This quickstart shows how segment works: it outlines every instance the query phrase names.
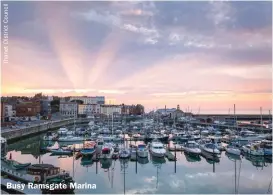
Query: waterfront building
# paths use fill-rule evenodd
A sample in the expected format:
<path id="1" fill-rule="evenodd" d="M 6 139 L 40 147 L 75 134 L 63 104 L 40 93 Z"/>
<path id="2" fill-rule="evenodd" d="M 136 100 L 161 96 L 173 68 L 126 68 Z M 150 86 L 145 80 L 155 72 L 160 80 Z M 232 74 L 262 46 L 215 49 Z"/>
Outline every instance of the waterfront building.
<path id="1" fill-rule="evenodd" d="M 41 106 L 39 101 L 25 101 L 27 102 L 22 102 L 16 105 L 16 116 L 21 117 L 40 116 Z"/>
<path id="2" fill-rule="evenodd" d="M 77 117 L 78 111 L 78 104 L 75 102 L 60 102 L 60 113 L 62 116 L 73 117 Z"/>
<path id="3" fill-rule="evenodd" d="M 71 99 L 68 101 L 79 100 L 83 101 L 83 104 L 105 104 L 105 97 L 103 96 L 93 96 L 95 97 L 91 96 L 74 96 L 69 98 Z"/>
<path id="4" fill-rule="evenodd" d="M 124 115 L 129 115 L 130 114 L 130 110 L 131 106 L 122 104 L 121 107 L 121 114 Z"/>
<path id="5" fill-rule="evenodd" d="M 99 114 L 100 112 L 100 105 L 98 104 L 79 104 L 78 107 L 78 114 L 81 115 L 91 116 L 95 114 Z"/>
<path id="6" fill-rule="evenodd" d="M 5 107 L 5 117 L 9 117 L 7 118 L 11 117 L 15 117 L 16 115 L 16 111 L 12 109 L 12 105 L 6 104 Z"/>
<path id="7" fill-rule="evenodd" d="M 162 115 L 166 116 L 167 115 L 171 116 L 171 112 L 172 113 L 176 111 L 176 108 L 163 108 L 161 109 L 157 109 L 156 114 Z"/>
<path id="8" fill-rule="evenodd" d="M 104 115 L 121 114 L 121 112 L 122 106 L 118 105 L 101 105 L 100 108 L 100 113 Z"/>
<path id="9" fill-rule="evenodd" d="M 51 113 L 51 105 L 49 100 L 41 100 L 40 104 L 41 102 L 41 113 L 40 111 L 41 116 L 49 116 Z"/>
<path id="10" fill-rule="evenodd" d="M 166 108 L 161 109 L 157 109 L 157 111 L 155 113 L 159 115 L 168 116 L 171 118 L 177 118 L 184 117 L 185 115 L 185 114 L 181 109 L 180 111 L 180 107 L 178 104 L 177 108 L 171 108 L 171 109 L 164 107 Z"/>
<path id="11" fill-rule="evenodd" d="M 180 111 L 180 107 L 181 106 L 177 105 L 177 108 L 174 112 L 170 113 L 170 117 L 173 119 L 176 118 L 176 119 L 182 117 L 186 116 L 185 115 L 185 114 L 181 109 Z"/>

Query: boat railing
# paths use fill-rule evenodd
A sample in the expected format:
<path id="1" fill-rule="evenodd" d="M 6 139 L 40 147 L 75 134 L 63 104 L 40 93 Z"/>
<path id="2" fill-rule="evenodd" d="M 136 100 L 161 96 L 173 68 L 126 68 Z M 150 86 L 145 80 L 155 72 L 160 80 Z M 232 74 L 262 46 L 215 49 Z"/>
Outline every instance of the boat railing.
<path id="1" fill-rule="evenodd" d="M 32 179 L 32 177 L 26 174 L 21 173 L 11 169 L 3 167 L 1 167 L 1 171 L 5 172 L 10 175 L 20 178 L 22 178 L 22 179 L 31 181 Z"/>

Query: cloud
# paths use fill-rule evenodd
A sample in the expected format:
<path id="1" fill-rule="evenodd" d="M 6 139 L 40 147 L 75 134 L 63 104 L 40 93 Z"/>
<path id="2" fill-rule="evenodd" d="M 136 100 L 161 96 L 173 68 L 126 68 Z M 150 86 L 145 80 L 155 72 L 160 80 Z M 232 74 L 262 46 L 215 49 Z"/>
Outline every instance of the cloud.
<path id="1" fill-rule="evenodd" d="M 112 94 L 124 94 L 127 92 L 119 90 L 115 90 L 111 89 L 112 90 L 98 90 L 99 93 Z"/>
<path id="2" fill-rule="evenodd" d="M 132 10 L 128 10 L 122 11 L 120 13 L 121 15 L 132 16 L 132 15 L 135 16 L 153 16 L 153 12 L 149 11 L 147 11 L 139 9 L 130 9 Z"/>

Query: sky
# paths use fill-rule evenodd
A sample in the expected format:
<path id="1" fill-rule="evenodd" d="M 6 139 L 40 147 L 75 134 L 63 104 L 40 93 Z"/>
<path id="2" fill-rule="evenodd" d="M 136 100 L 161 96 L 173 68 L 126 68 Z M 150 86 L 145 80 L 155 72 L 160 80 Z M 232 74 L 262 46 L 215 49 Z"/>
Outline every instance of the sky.
<path id="1" fill-rule="evenodd" d="M 1 90 L 2 96 L 21 95 L 29 96 L 41 92 L 48 95 L 70 96 L 75 95 L 105 96 L 108 103 L 143 104 L 146 111 L 158 108 L 170 108 L 179 106 L 183 111 L 189 110 L 195 113 L 224 113 L 233 112 L 233 105 L 236 104 L 236 113 L 260 113 L 260 106 L 266 115 L 272 106 L 272 2 L 237 2 L 227 1 L 189 2 L 138 2 L 134 1 L 126 2 L 100 2 L 8 2 L 8 55 L 9 59 L 8 63 L 2 63 Z"/>

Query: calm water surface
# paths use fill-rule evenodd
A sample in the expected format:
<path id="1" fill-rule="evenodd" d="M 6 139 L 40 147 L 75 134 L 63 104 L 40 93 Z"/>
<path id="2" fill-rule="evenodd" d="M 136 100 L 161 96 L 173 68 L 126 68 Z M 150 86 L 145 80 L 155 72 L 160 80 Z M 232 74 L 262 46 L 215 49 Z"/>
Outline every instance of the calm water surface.
<path id="1" fill-rule="evenodd" d="M 149 157 L 147 161 L 141 158 L 138 162 L 113 160 L 102 162 L 87 163 L 82 159 L 73 160 L 73 157 L 59 158 L 56 156 L 50 156 L 50 153 L 42 154 L 39 151 L 39 146 L 47 144 L 41 141 L 42 135 L 27 139 L 21 140 L 15 143 L 9 144 L 8 149 L 9 151 L 7 155 L 9 157 L 11 152 L 13 159 L 23 163 L 31 162 L 32 163 L 47 163 L 52 164 L 68 171 L 77 183 L 85 183 L 96 184 L 96 189 L 90 190 L 75 190 L 75 194 L 100 193 L 134 193 L 156 193 L 160 194 L 167 193 L 201 193 L 212 194 L 229 193 L 231 194 L 235 192 L 235 161 L 227 157 L 223 151 L 219 163 L 208 160 L 203 157 L 197 158 L 193 158 L 186 155 L 182 152 L 177 152 L 178 161 L 176 163 L 166 160 L 160 160 Z M 251 159 L 243 157 L 241 161 L 236 159 L 236 167 L 237 171 L 236 175 L 238 193 L 256 194 L 267 193 L 271 180 L 272 160 L 260 158 Z M 130 142 L 133 144 L 138 144 L 138 142 Z M 129 142 L 124 144 L 130 145 Z"/>

